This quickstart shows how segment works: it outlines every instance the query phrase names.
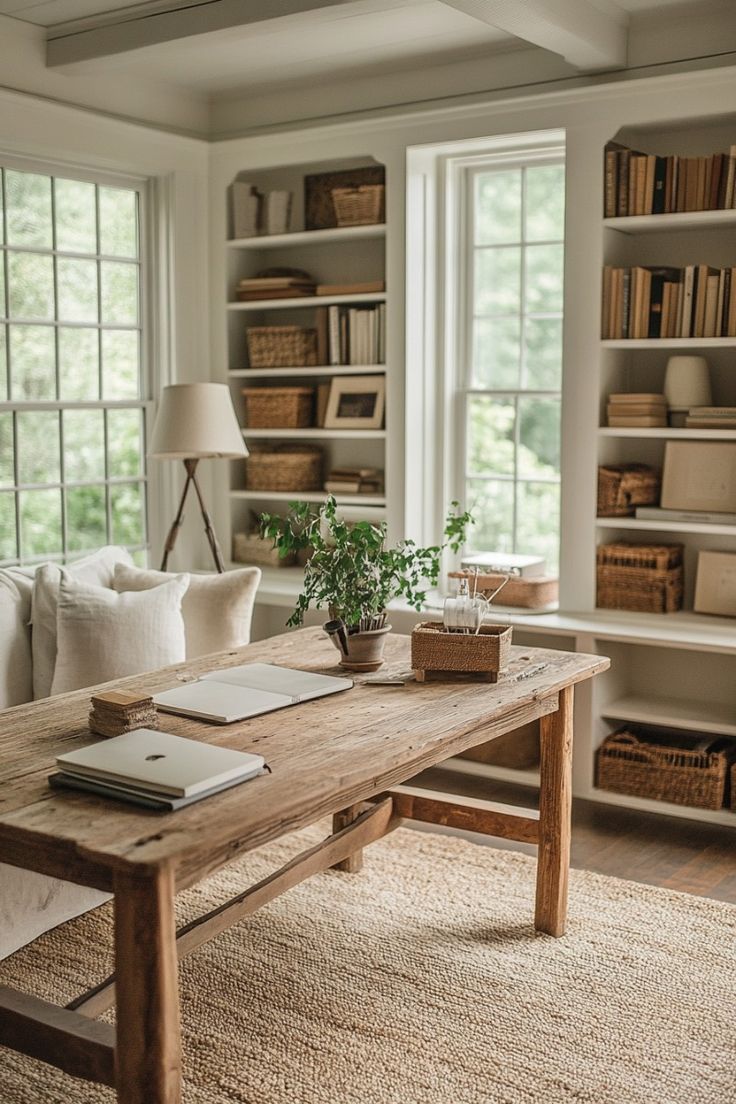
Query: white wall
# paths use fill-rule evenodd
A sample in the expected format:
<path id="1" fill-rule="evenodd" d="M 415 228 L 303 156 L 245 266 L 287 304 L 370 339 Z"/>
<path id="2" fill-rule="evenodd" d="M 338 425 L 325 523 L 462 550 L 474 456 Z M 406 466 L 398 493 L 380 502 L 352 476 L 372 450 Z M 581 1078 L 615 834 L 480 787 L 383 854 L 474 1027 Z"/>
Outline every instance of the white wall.
<path id="1" fill-rule="evenodd" d="M 160 383 L 201 379 L 209 376 L 207 248 L 208 160 L 205 143 L 24 95 L 0 89 L 0 161 L 14 158 L 142 177 L 150 180 L 155 231 L 152 247 L 157 253 L 162 285 L 154 290 L 155 304 L 152 321 L 153 378 Z M 169 464 L 150 462 L 152 485 L 151 533 L 154 563 L 157 559 L 165 530 L 172 516 L 177 475 Z M 183 535 L 173 566 L 187 567 L 202 559 L 204 545 L 193 515 Z M 211 494 L 211 472 L 205 472 L 205 479 Z"/>

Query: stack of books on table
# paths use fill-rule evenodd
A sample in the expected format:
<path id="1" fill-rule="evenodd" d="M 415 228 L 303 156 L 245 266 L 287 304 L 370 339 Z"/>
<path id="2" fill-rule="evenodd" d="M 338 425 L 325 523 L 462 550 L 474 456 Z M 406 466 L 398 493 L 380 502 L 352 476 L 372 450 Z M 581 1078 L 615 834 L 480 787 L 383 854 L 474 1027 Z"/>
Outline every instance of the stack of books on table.
<path id="1" fill-rule="evenodd" d="M 612 393 L 609 397 L 607 407 L 607 418 L 609 427 L 667 427 L 667 401 L 664 394 L 654 393 Z"/>
<path id="2" fill-rule="evenodd" d="M 97 744 L 56 757 L 58 772 L 48 777 L 52 788 L 79 790 L 162 811 L 174 810 L 234 786 L 262 773 L 265 763 L 262 756 L 231 749 L 146 728 L 140 728 Z"/>
<path id="3" fill-rule="evenodd" d="M 685 420 L 685 428 L 724 429 L 736 429 L 736 407 L 725 407 L 694 407 L 690 408 Z"/>
<path id="4" fill-rule="evenodd" d="M 716 269 L 704 263 L 683 268 L 640 266 L 629 268 L 605 266 L 603 272 L 602 318 L 602 339 L 612 339 L 734 337 L 736 332 L 736 268 Z"/>
<path id="5" fill-rule="evenodd" d="M 324 485 L 325 491 L 336 496 L 351 494 L 379 495 L 383 494 L 384 486 L 383 471 L 373 468 L 332 468 Z"/>
<path id="6" fill-rule="evenodd" d="M 607 144 L 605 152 L 604 217 L 691 212 L 733 208 L 736 204 L 736 146 L 731 146 L 729 152 L 697 157 L 649 155 L 612 142 Z"/>
<path id="7" fill-rule="evenodd" d="M 314 296 L 316 285 L 314 280 L 306 274 L 302 275 L 245 278 L 240 280 L 237 286 L 237 296 L 240 301 L 265 300 L 283 298 L 294 298 L 306 296 Z"/>

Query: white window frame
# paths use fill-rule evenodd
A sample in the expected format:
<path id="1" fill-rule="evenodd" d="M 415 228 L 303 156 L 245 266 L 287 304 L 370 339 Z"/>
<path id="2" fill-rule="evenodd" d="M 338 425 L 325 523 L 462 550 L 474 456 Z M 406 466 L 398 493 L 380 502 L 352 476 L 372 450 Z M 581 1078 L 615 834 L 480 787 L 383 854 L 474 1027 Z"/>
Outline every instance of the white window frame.
<path id="1" fill-rule="evenodd" d="M 450 193 L 458 207 L 454 220 L 457 236 L 457 295 L 455 306 L 453 373 L 451 384 L 454 395 L 454 415 L 451 430 L 451 496 L 471 508 L 466 492 L 471 479 L 509 483 L 513 486 L 512 551 L 518 552 L 518 486 L 528 482 L 546 482 L 561 487 L 561 478 L 520 477 L 518 466 L 520 423 L 518 412 L 520 398 L 557 399 L 562 405 L 562 378 L 556 389 L 532 389 L 521 387 L 509 389 L 485 388 L 473 383 L 472 375 L 474 306 L 473 302 L 474 266 L 476 252 L 474 184 L 477 176 L 490 170 L 522 170 L 528 167 L 565 164 L 565 151 L 563 145 L 556 148 L 531 149 L 520 155 L 517 151 L 499 152 L 454 159 L 449 167 L 455 178 Z M 488 396 L 497 400 L 512 399 L 515 407 L 514 450 L 514 473 L 508 477 L 491 472 L 486 477 L 471 474 L 468 467 L 469 401 L 472 396 Z M 521 218 L 521 236 L 519 242 L 503 243 L 520 248 L 520 320 L 524 320 L 526 250 L 528 245 L 558 244 L 558 240 L 526 242 L 524 235 L 526 200 L 526 175 L 522 172 Z M 564 309 L 548 315 L 564 320 Z M 522 325 L 521 366 L 522 374 L 524 350 Z M 480 248 L 499 248 L 491 244 Z"/>
<path id="2" fill-rule="evenodd" d="M 155 255 L 154 182 L 149 178 L 14 156 L 0 151 L 0 165 L 3 169 L 33 173 L 97 185 L 135 190 L 138 194 L 139 253 L 137 258 L 139 307 L 138 325 L 108 327 L 99 321 L 84 323 L 84 328 L 102 330 L 107 328 L 135 330 L 139 333 L 140 365 L 140 398 L 123 400 L 53 401 L 16 400 L 0 401 L 0 413 L 16 413 L 43 411 L 136 409 L 143 411 L 143 438 L 141 446 L 142 473 L 138 478 L 106 476 L 93 482 L 95 486 L 104 486 L 106 490 L 106 528 L 111 534 L 111 509 L 108 488 L 126 484 L 142 484 L 145 537 L 144 543 L 128 548 L 148 554 L 153 543 L 158 537 L 155 519 L 158 513 L 152 501 L 153 488 L 147 461 L 147 449 L 154 413 L 154 394 L 160 385 L 152 366 L 163 361 L 154 355 L 155 332 L 152 293 L 155 277 L 150 266 Z M 87 554 L 87 550 L 69 550 L 64 489 L 91 484 L 64 480 L 63 421 L 60 430 L 60 479 L 58 483 L 26 485 L 19 483 L 17 437 L 14 432 L 14 486 L 4 489 L 15 494 L 17 556 L 0 562 L 0 566 L 45 560 L 66 563 Z M 23 556 L 18 491 L 61 489 L 62 551 Z M 122 259 L 98 253 L 90 254 L 28 246 L 8 246 L 6 231 L 0 250 L 0 262 L 4 265 L 5 287 L 8 296 L 8 254 L 13 251 L 30 252 L 53 257 L 56 270 L 56 257 L 117 261 Z M 0 316 L 5 323 L 6 359 L 9 384 L 12 370 L 9 343 L 9 324 L 18 320 L 5 317 L 6 302 L 0 305 Z M 60 324 L 74 326 L 54 320 L 33 321 L 33 325 L 48 326 L 57 331 Z M 107 464 L 107 423 L 105 419 L 105 460 Z M 4 202 L 2 218 L 7 221 L 7 206 Z M 57 354 L 56 367 L 57 395 L 59 366 Z M 98 307 L 101 289 L 98 279 Z M 55 296 L 57 288 L 55 270 L 54 277 Z M 104 371 L 101 360 L 98 371 Z M 52 219 L 54 214 L 52 189 Z"/>

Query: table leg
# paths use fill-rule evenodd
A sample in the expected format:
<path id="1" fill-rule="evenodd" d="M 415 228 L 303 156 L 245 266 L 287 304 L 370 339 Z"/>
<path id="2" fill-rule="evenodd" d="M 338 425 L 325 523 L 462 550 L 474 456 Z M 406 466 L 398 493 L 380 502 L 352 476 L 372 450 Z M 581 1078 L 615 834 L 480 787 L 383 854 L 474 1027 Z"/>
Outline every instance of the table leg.
<path id="1" fill-rule="evenodd" d="M 162 869 L 147 878 L 118 872 L 115 876 L 115 952 L 117 1027 L 116 1042 L 116 1075 L 117 1097 L 120 1104 L 181 1104 L 181 1048 L 173 873 Z"/>
<path id="2" fill-rule="evenodd" d="M 571 828 L 572 747 L 573 735 L 573 686 L 560 691 L 558 710 L 541 718 L 540 727 L 540 811 L 535 921 L 535 929 L 554 936 L 564 935 L 566 925 Z"/>
<path id="3" fill-rule="evenodd" d="M 365 809 L 360 805 L 354 805 L 333 814 L 333 833 L 336 833 L 354 822 Z M 363 850 L 359 849 L 345 859 L 335 864 L 334 869 L 351 873 L 357 873 L 362 870 L 363 862 Z"/>

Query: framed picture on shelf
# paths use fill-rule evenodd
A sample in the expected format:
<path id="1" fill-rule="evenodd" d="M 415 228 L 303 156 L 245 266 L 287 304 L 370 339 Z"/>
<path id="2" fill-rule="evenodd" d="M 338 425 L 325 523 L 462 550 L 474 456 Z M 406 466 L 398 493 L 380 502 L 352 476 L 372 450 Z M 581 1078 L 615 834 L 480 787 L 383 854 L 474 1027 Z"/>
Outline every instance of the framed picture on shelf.
<path id="1" fill-rule="evenodd" d="M 325 427 L 331 429 L 382 429 L 385 407 L 385 377 L 381 375 L 372 376 L 336 377 L 332 379 L 324 420 Z"/>

